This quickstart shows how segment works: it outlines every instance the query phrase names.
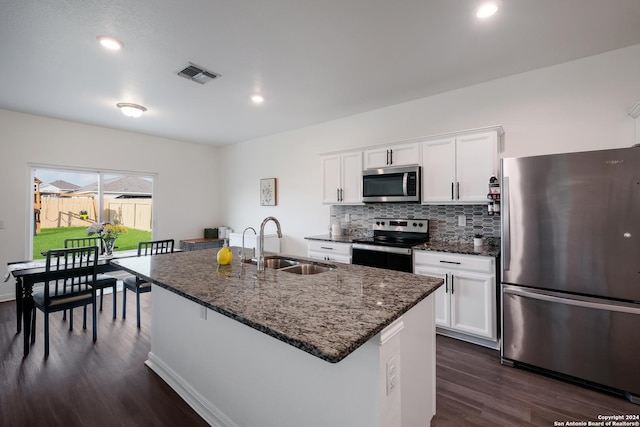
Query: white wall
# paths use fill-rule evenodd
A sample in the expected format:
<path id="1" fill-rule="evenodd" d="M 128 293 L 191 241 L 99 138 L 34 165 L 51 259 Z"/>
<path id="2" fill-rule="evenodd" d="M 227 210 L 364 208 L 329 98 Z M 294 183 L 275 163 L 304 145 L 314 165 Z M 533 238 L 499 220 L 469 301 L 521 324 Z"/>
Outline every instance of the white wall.
<path id="1" fill-rule="evenodd" d="M 320 204 L 320 153 L 500 124 L 505 128 L 506 151 L 501 155 L 509 157 L 630 146 L 634 141 L 634 122 L 626 113 L 640 100 L 640 44 L 631 47 L 438 95 L 219 149 L 205 146 L 7 111 L 0 109 L 0 142 L 2 163 L 0 167 L 0 219 L 5 220 L 5 229 L 0 229 L 0 265 L 27 257 L 26 242 L 29 215 L 27 189 L 30 163 L 159 173 L 157 238 L 172 237 L 178 240 L 200 236 L 204 227 L 225 224 L 239 231 L 248 226 L 258 227 L 265 216 L 274 215 L 280 220 L 285 237 L 282 242 L 282 252 L 301 255 L 306 253 L 306 236 L 326 233 L 329 222 L 329 206 Z M 259 207 L 259 179 L 269 177 L 278 178 L 278 206 Z M 13 292 L 13 282 L 0 283 L 0 300 Z M 274 232 L 273 224 L 268 224 L 266 232 Z"/>
<path id="2" fill-rule="evenodd" d="M 154 238 L 173 238 L 177 240 L 202 236 L 204 227 L 219 223 L 220 205 L 216 187 L 218 152 L 217 148 L 48 118 L 4 110 L 0 110 L 0 149 L 2 162 L 0 166 L 0 219 L 5 221 L 5 228 L 0 230 L 0 267 L 3 273 L 7 262 L 30 258 L 27 247 L 30 218 L 33 214 L 30 205 L 30 164 L 35 163 L 57 166 L 92 168 L 119 171 L 137 171 L 157 174 L 157 222 L 154 226 Z M 0 282 L 0 301 L 14 297 L 14 281 Z"/>
<path id="3" fill-rule="evenodd" d="M 223 189 L 225 204 L 223 221 L 238 232 L 247 226 L 257 227 L 265 216 L 274 215 L 280 220 L 285 238 L 282 243 L 282 252 L 301 255 L 307 252 L 304 236 L 326 233 L 329 222 L 329 207 L 320 203 L 320 153 L 501 124 L 505 130 L 506 149 L 501 156 L 508 157 L 601 149 L 631 146 L 634 141 L 634 123 L 627 113 L 640 99 L 640 44 L 631 47 L 563 64 L 513 76 L 293 131 L 225 147 L 221 151 L 220 172 L 231 184 Z M 258 189 L 259 178 L 278 177 L 278 205 L 274 207 L 259 207 Z"/>

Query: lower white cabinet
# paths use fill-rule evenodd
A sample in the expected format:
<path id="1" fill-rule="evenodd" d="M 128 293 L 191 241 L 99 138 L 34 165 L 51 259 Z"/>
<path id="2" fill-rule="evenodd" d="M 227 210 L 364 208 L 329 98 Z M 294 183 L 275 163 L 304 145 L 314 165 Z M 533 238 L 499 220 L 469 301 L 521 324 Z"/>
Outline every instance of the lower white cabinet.
<path id="1" fill-rule="evenodd" d="M 349 243 L 332 242 L 319 240 L 309 240 L 308 245 L 308 257 L 320 260 L 337 262 L 351 264 L 351 244 Z"/>
<path id="2" fill-rule="evenodd" d="M 264 250 L 267 252 L 273 252 L 280 253 L 280 240 L 277 234 L 269 234 L 264 236 Z M 247 232 L 244 239 L 244 248 L 251 248 L 255 249 L 258 245 L 258 241 L 259 237 L 253 233 Z M 242 247 L 242 233 L 229 233 L 229 246 Z"/>
<path id="3" fill-rule="evenodd" d="M 414 255 L 414 274 L 443 278 L 446 283 L 435 292 L 435 306 L 436 326 L 444 332 L 451 331 L 457 333 L 453 336 L 464 339 L 460 334 L 476 337 L 493 342 L 497 342 L 497 306 L 496 289 L 495 258 L 471 255 L 460 255 L 448 253 L 415 250 Z"/>

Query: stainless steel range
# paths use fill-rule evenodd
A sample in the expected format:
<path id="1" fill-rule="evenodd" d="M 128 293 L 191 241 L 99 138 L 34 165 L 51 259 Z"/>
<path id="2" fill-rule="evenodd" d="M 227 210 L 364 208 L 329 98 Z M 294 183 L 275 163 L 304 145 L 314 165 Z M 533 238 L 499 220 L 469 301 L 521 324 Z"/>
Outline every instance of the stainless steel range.
<path id="1" fill-rule="evenodd" d="M 373 237 L 358 239 L 354 239 L 352 247 L 352 263 L 354 264 L 388 269 L 407 272 L 413 272 L 412 247 L 428 241 L 429 237 L 428 230 L 428 219 L 404 219 L 374 218 Z"/>

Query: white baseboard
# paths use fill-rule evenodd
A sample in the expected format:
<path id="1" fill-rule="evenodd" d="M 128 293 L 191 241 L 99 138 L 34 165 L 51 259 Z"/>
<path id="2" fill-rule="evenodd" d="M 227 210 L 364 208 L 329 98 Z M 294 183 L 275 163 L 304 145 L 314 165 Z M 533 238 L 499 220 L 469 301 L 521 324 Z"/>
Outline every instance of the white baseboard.
<path id="1" fill-rule="evenodd" d="M 500 341 L 499 339 L 495 341 L 472 336 L 443 328 L 437 327 L 436 330 L 437 334 L 457 339 L 485 347 L 496 350 L 500 350 Z"/>
<path id="2" fill-rule="evenodd" d="M 148 353 L 148 360 L 144 363 L 159 376 L 193 409 L 208 423 L 212 426 L 217 427 L 239 427 L 235 423 L 224 414 L 214 405 L 206 399 L 180 376 L 160 359 L 151 352 Z"/>
<path id="3" fill-rule="evenodd" d="M 10 301 L 15 300 L 15 292 L 9 292 L 11 293 L 1 294 L 0 295 L 0 303 Z"/>

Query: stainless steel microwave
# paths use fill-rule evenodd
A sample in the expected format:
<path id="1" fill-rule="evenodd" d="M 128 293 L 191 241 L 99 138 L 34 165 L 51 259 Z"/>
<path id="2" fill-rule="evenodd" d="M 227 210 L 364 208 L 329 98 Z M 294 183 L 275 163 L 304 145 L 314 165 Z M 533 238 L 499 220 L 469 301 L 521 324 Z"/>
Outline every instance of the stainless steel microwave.
<path id="1" fill-rule="evenodd" d="M 420 166 L 407 166 L 405 167 L 395 167 L 364 170 L 362 176 L 363 202 L 421 202 L 421 170 Z"/>

